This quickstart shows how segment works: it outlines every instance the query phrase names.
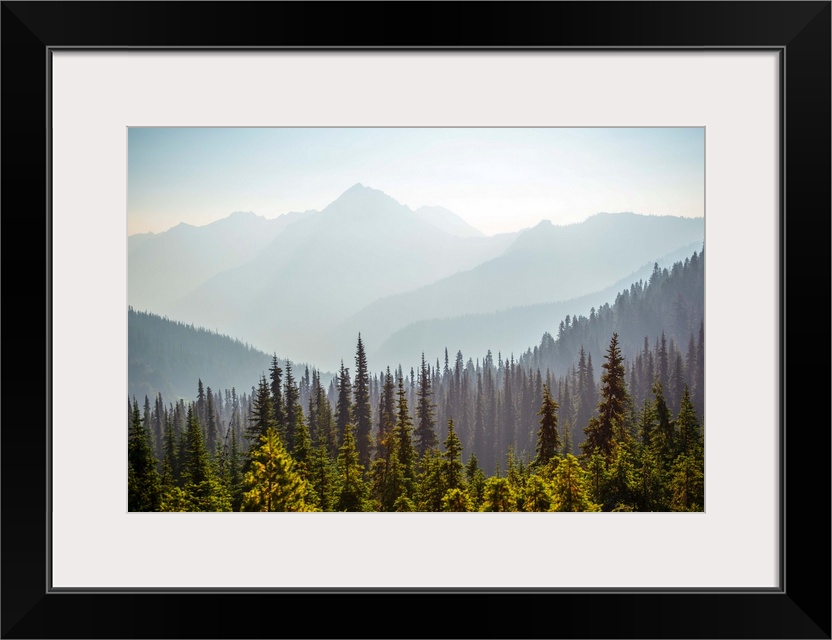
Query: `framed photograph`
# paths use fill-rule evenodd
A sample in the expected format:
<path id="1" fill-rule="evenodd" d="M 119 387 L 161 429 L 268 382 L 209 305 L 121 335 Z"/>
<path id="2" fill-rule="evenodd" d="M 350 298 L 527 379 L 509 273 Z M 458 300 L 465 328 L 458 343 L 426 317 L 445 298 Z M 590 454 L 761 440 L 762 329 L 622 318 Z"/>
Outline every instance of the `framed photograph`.
<path id="1" fill-rule="evenodd" d="M 814 414 L 828 393 L 828 378 L 806 353 L 825 354 L 829 305 L 795 306 L 807 285 L 828 289 L 830 193 L 830 3 L 607 3 L 546 3 L 524 4 L 2 3 L 5 362 L 3 455 L 3 637 L 435 636 L 438 622 L 417 614 L 400 633 L 369 619 L 349 630 L 337 621 L 378 605 L 377 595 L 407 596 L 407 607 L 467 594 L 464 605 L 501 607 L 496 620 L 460 618 L 448 635 L 614 637 L 830 637 L 829 520 L 829 443 L 828 419 Z M 310 418 L 265 420 L 251 373 L 185 391 L 163 366 L 142 360 L 135 327 L 154 321 L 149 343 L 159 342 L 171 319 L 241 340 L 214 359 L 227 371 L 244 348 L 263 350 L 253 368 L 270 404 L 293 368 L 299 397 L 277 408 L 314 407 L 315 384 L 333 412 L 330 458 L 357 459 L 371 485 L 371 459 L 384 460 L 384 422 L 363 421 L 358 401 L 338 418 L 339 390 L 360 390 L 361 356 L 366 343 L 370 364 L 367 405 L 377 419 L 386 396 L 382 367 L 390 365 L 399 401 L 415 407 L 430 380 L 444 400 L 414 412 L 420 490 L 329 492 L 298 471 L 306 487 L 279 513 L 223 513 L 228 510 L 275 511 L 254 470 L 202 494 L 195 488 L 192 432 L 212 478 L 229 478 L 231 439 L 301 460 L 306 441 L 324 443 L 326 428 Z M 562 408 L 581 367 L 556 350 L 570 341 L 573 320 L 586 333 L 605 312 L 621 317 L 649 285 L 701 267 L 704 293 L 668 302 L 680 334 L 668 335 L 666 385 L 647 384 L 636 354 L 662 359 L 664 339 L 651 328 L 644 348 L 627 346 L 621 371 L 634 397 L 629 421 L 606 446 L 601 421 L 586 425 Z M 590 489 L 569 494 L 583 506 L 569 510 L 557 487 L 568 467 L 590 478 L 593 453 L 609 488 L 632 437 L 634 462 L 666 454 L 648 436 L 664 386 L 674 422 L 694 443 L 668 457 L 665 493 Z M 495 407 L 515 393 L 512 436 L 499 435 L 501 447 L 483 448 L 474 418 L 453 420 L 462 435 L 457 457 L 450 419 L 468 412 L 449 388 L 458 343 L 460 388 L 496 373 Z M 468 489 L 453 491 L 444 469 L 481 458 L 482 485 L 512 491 L 508 506 Z M 179 234 L 221 223 L 252 230 L 235 247 L 168 240 L 178 223 Z M 312 627 L 243 614 L 286 605 L 287 599 L 329 609 Z M 592 354 L 599 402 L 616 413 L 610 336 Z M 453 274 L 472 273 L 522 240 L 524 259 L 498 270 L 507 283 L 479 274 L 453 289 Z M 610 244 L 584 231 L 587 219 L 613 224 L 636 208 L 665 218 L 629 216 Z M 504 332 L 477 343 L 477 314 L 505 313 Z M 293 286 L 257 288 L 261 267 L 283 273 L 290 262 Z M 542 374 L 539 392 L 510 376 L 534 361 Z M 136 480 L 144 443 L 162 484 Z M 548 269 L 557 299 L 534 297 L 534 276 Z M 350 270 L 372 273 L 379 290 L 350 285 Z M 400 214 L 407 228 L 388 228 L 389 219 L 358 220 L 359 215 Z M 530 309 L 552 317 L 542 345 Z M 550 239 L 566 223 L 580 230 L 571 240 Z M 434 447 L 439 493 L 427 491 Z M 284 262 L 255 261 L 267 244 Z M 291 234 L 271 229 L 292 210 Z M 280 327 L 284 346 L 270 342 L 265 326 Z M 165 422 L 173 448 L 192 453 L 165 456 Z M 317 286 L 326 305 L 315 306 L 305 292 Z M 541 418 L 518 415 L 542 399 Z M 547 423 L 547 398 L 564 412 Z M 237 400 L 250 419 L 233 424 Z M 269 388 L 270 365 L 286 376 Z M 497 361 L 479 361 L 494 340 Z M 162 621 L 187 609 L 174 628 Z M 592 310 L 568 306 L 581 295 Z M 555 614 L 528 618 L 538 605 Z M 607 286 L 609 299 L 587 299 Z M 444 375 L 442 345 L 451 349 Z"/>

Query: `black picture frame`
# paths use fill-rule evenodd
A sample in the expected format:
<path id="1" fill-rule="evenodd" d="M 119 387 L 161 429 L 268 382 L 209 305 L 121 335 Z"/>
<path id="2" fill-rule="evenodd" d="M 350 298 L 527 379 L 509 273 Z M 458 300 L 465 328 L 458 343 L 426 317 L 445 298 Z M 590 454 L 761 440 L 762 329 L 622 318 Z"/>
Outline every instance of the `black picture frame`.
<path id="1" fill-rule="evenodd" d="M 334 3 L 200 2 L 2 2 L 2 194 L 2 338 L 7 350 L 2 362 L 2 475 L 1 608 L 3 638 L 322 637 L 830 638 L 830 465 L 829 372 L 830 144 L 830 2 L 749 2 Z M 49 254 L 50 166 L 48 98 L 50 51 L 63 47 L 98 48 L 152 47 L 197 49 L 259 47 L 308 48 L 489 48 L 726 49 L 769 49 L 780 51 L 782 87 L 781 102 L 781 343 L 781 581 L 779 589 L 754 591 L 508 591 L 460 592 L 423 590 L 284 593 L 211 591 L 203 593 L 54 593 L 48 584 L 50 386 L 61 382 L 50 378 Z M 307 606 L 322 608 L 321 615 L 303 615 Z M 389 627 L 390 616 L 402 624 Z"/>

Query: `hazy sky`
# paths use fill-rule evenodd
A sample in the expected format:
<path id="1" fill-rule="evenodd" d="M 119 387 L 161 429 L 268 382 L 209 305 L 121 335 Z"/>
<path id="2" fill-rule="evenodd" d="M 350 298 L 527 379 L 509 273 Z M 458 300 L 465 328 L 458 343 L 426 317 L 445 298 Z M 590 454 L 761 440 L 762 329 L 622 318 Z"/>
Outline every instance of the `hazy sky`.
<path id="1" fill-rule="evenodd" d="M 628 211 L 653 215 L 704 216 L 704 128 L 557 129 L 553 128 L 130 128 L 128 135 L 128 233 L 161 232 L 181 222 L 201 226 L 237 211 L 251 211 L 271 219 L 289 211 L 324 208 L 355 183 L 381 190 L 412 209 L 425 205 L 443 205 L 486 234 L 517 230 L 547 219 L 556 224 L 578 222 L 595 213 Z"/>

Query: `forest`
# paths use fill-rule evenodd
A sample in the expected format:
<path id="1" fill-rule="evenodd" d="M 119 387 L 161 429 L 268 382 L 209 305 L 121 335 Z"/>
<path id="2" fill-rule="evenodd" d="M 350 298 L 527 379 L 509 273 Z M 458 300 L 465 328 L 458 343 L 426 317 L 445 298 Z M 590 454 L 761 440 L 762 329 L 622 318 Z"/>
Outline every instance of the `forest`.
<path id="1" fill-rule="evenodd" d="M 545 333 L 539 345 L 515 357 L 489 351 L 476 359 L 445 349 L 443 361 L 422 359 L 407 370 L 400 365 L 372 372 L 360 333 L 351 366 L 341 365 L 335 376 L 273 356 L 271 365 L 248 390 L 210 388 L 201 378 L 194 381 L 195 399 L 165 398 L 162 393 L 128 398 L 128 510 L 133 511 L 372 511 L 398 512 L 676 511 L 704 511 L 704 252 L 696 253 L 666 270 L 655 266 L 649 280 L 636 283 L 587 316 L 565 316 L 554 335 Z"/>

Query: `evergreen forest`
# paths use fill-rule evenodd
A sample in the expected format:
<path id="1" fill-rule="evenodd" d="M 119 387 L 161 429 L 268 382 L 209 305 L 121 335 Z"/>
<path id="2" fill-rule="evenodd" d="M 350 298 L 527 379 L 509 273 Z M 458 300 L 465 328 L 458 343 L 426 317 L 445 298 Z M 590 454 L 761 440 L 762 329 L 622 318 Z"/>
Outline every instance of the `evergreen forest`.
<path id="1" fill-rule="evenodd" d="M 188 364 L 206 369 L 192 381 L 193 397 L 172 397 L 160 391 L 127 397 L 129 511 L 373 511 L 377 512 L 704 511 L 704 252 L 695 253 L 663 270 L 656 265 L 650 277 L 619 292 L 614 301 L 582 315 L 553 319 L 553 332 L 544 334 L 539 344 L 521 354 L 464 354 L 452 346 L 439 356 L 408 363 L 370 363 L 360 333 L 353 352 L 332 375 L 273 355 L 247 389 L 223 388 L 222 352 Z M 158 361 L 141 364 L 151 370 L 168 370 L 177 356 L 173 346 L 156 348 Z M 261 355 L 246 347 L 248 358 L 257 363 Z M 220 342 L 213 334 L 199 338 Z M 183 325 L 177 331 L 196 331 Z"/>

